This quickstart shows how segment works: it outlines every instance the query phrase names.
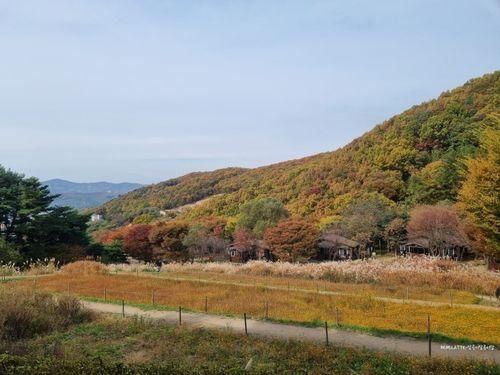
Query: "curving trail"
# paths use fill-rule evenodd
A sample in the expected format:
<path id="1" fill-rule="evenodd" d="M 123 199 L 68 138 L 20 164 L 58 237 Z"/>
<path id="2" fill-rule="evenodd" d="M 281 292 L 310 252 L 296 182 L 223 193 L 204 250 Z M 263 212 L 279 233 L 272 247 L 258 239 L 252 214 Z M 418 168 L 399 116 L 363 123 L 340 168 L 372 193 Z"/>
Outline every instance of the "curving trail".
<path id="1" fill-rule="evenodd" d="M 379 337 L 351 331 L 329 328 L 329 343 L 337 345 L 365 348 L 376 351 L 389 351 L 409 355 L 428 356 L 428 342 L 422 340 L 400 337 Z M 311 328 L 270 322 L 259 320 L 247 319 L 248 334 L 271 338 L 287 340 L 300 340 L 325 343 L 325 328 Z M 227 330 L 238 333 L 245 333 L 244 319 L 216 315 L 188 312 L 182 312 L 182 324 L 196 328 Z M 442 347 L 446 343 L 432 343 L 432 355 L 454 359 L 465 359 L 490 360 L 500 364 L 500 351 L 496 348 L 485 348 L 475 347 L 446 349 Z M 179 312 L 173 311 L 143 310 L 139 308 L 125 305 L 124 310 L 126 316 L 138 316 L 151 319 L 164 321 L 169 324 L 179 324 Z M 101 303 L 97 302 L 82 301 L 83 305 L 92 310 L 101 313 L 122 314 L 122 306 L 114 304 Z M 449 347 L 455 347 L 451 343 Z"/>

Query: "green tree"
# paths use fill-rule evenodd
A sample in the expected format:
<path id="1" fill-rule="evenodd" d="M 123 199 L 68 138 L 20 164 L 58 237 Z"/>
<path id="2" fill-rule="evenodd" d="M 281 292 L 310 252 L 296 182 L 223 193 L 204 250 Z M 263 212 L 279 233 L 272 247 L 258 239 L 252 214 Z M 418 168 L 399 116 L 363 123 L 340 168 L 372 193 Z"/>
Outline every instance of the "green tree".
<path id="1" fill-rule="evenodd" d="M 395 204 L 384 196 L 378 193 L 366 194 L 354 200 L 342 213 L 342 218 L 339 223 L 335 225 L 339 228 L 343 236 L 347 237 L 359 242 L 365 247 L 373 243 L 381 242 L 384 238 L 383 234 L 385 226 L 396 217 L 396 208 Z"/>
<path id="2" fill-rule="evenodd" d="M 412 175 L 409 181 L 408 192 L 408 202 L 413 205 L 420 204 L 435 204 L 450 198 L 450 191 L 446 177 L 446 163 L 442 160 L 437 160 L 437 161 L 430 163 L 419 171 Z"/>
<path id="3" fill-rule="evenodd" d="M 281 220 L 289 217 L 289 213 L 282 203 L 272 198 L 263 198 L 250 201 L 241 206 L 239 218 L 237 224 L 237 229 L 245 229 L 254 233 L 256 237 L 262 239 L 264 233 L 267 228 L 276 224 Z"/>
<path id="4" fill-rule="evenodd" d="M 114 241 L 109 245 L 104 245 L 101 256 L 101 262 L 108 264 L 127 263 L 127 257 L 120 242 L 121 241 Z"/>
<path id="5" fill-rule="evenodd" d="M 7 242 L 4 238 L 0 236 L 0 263 L 17 263 L 21 260 L 21 256 L 20 255 L 16 248 L 11 244 Z"/>
<path id="6" fill-rule="evenodd" d="M 208 251 L 208 241 L 209 233 L 208 229 L 204 226 L 200 224 L 196 224 L 191 226 L 187 234 L 184 238 L 182 243 L 188 249 L 189 256 L 192 261 L 196 258 L 200 258 L 204 256 Z"/>
<path id="7" fill-rule="evenodd" d="M 35 258 L 54 257 L 61 261 L 72 260 L 70 255 L 78 257 L 85 253 L 85 248 L 89 242 L 86 233 L 88 217 L 80 214 L 68 207 L 52 207 L 51 203 L 57 197 L 51 195 L 47 187 L 42 185 L 35 177 L 27 178 L 20 174 L 15 173 L 0 166 L 0 236 L 5 243 L 9 244 L 10 252 L 16 252 L 25 258 Z"/>

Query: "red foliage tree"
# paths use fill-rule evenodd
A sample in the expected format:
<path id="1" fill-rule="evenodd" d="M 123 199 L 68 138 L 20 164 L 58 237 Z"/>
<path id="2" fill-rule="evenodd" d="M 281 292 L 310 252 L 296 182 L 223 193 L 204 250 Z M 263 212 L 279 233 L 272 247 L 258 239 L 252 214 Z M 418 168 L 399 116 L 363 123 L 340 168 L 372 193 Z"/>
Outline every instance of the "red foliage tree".
<path id="1" fill-rule="evenodd" d="M 296 261 L 302 259 L 308 259 L 315 256 L 317 252 L 317 243 L 319 239 L 319 230 L 311 223 L 300 218 L 293 218 L 279 222 L 276 226 L 270 228 L 265 232 L 264 239 L 266 245 L 270 247 L 271 251 L 281 260 L 286 261 Z"/>
<path id="2" fill-rule="evenodd" d="M 179 260 L 184 260 L 188 258 L 186 248 L 183 244 L 183 240 L 189 231 L 189 225 L 186 221 L 175 220 L 164 223 L 161 223 L 153 226 L 149 233 L 149 241 L 153 249 L 153 258 L 162 260 L 164 259 Z"/>
<path id="3" fill-rule="evenodd" d="M 153 261 L 153 254 L 152 247 L 149 241 L 149 234 L 153 226 L 146 224 L 139 224 L 137 225 L 131 225 L 126 227 L 122 238 L 123 248 L 126 254 L 127 254 L 134 258 L 145 261 Z"/>
<path id="4" fill-rule="evenodd" d="M 240 250 L 241 251 L 251 251 L 256 240 L 255 237 L 252 232 L 249 231 L 245 229 L 237 229 L 234 234 L 233 236 L 234 240 L 233 242 L 234 246 Z"/>

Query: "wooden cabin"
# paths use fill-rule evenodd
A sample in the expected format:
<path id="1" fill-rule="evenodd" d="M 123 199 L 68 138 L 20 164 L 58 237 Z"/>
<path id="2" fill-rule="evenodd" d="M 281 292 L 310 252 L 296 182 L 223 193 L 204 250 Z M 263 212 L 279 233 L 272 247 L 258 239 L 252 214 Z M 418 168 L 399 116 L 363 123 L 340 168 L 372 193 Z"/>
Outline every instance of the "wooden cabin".
<path id="1" fill-rule="evenodd" d="M 230 262 L 241 263 L 245 263 L 251 260 L 260 260 L 273 261 L 274 258 L 270 250 L 263 241 L 259 240 L 254 242 L 249 246 L 242 246 L 238 244 L 234 243 L 229 245 L 227 250 Z"/>
<path id="2" fill-rule="evenodd" d="M 425 238 L 414 238 L 407 241 L 407 242 L 400 245 L 400 255 L 415 254 L 423 254 L 428 255 L 431 253 L 430 250 L 429 241 Z"/>
<path id="3" fill-rule="evenodd" d="M 464 260 L 470 253 L 470 249 L 469 245 L 463 242 L 451 239 L 445 243 L 438 249 L 432 249 L 429 239 L 422 237 L 417 237 L 415 238 L 409 238 L 407 242 L 400 245 L 400 255 L 418 254 L 438 256 L 444 258 L 450 258 L 456 260 Z"/>
<path id="4" fill-rule="evenodd" d="M 326 232 L 321 236 L 319 244 L 319 256 L 320 260 L 338 260 L 357 259 L 361 256 L 360 245 L 358 242 L 354 241 L 331 232 Z"/>

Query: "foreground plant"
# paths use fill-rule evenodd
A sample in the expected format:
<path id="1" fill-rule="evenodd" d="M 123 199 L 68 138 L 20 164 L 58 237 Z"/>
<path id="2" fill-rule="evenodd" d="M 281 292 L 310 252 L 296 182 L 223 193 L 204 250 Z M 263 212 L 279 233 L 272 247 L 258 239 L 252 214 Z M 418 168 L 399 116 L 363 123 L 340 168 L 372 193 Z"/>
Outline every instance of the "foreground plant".
<path id="1" fill-rule="evenodd" d="M 9 289 L 11 290 L 0 289 L 0 340 L 13 341 L 32 337 L 36 335 L 51 332 L 56 330 L 67 329 L 70 325 L 90 321 L 94 315 L 91 312 L 83 308 L 80 302 L 75 297 L 65 296 L 56 297 L 47 293 L 34 293 L 17 289 Z"/>

